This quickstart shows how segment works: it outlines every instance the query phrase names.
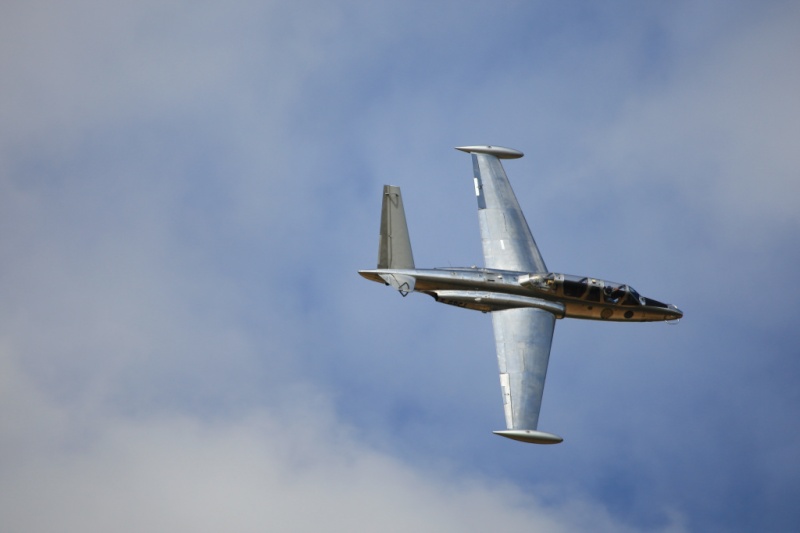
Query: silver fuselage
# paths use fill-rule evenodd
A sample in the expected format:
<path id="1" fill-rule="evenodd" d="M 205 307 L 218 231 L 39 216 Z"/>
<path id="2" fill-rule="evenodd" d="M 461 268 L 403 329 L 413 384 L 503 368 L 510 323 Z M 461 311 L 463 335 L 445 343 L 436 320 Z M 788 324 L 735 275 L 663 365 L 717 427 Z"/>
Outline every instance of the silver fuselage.
<path id="1" fill-rule="evenodd" d="M 572 318 L 609 321 L 638 322 L 678 320 L 684 315 L 677 307 L 641 296 L 631 286 L 588 277 L 580 277 L 554 273 L 530 273 L 471 267 L 464 268 L 406 269 L 384 269 L 362 270 L 358 273 L 369 280 L 394 286 L 404 292 L 419 292 L 427 294 L 442 303 L 485 312 L 521 307 L 533 307 L 551 312 L 558 318 Z"/>

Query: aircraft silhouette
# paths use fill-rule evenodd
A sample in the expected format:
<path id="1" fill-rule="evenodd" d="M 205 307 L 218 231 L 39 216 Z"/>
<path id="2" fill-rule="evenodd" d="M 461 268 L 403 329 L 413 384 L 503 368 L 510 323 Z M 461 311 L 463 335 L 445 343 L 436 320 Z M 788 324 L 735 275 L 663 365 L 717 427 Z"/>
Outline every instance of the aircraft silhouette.
<path id="1" fill-rule="evenodd" d="M 491 313 L 495 339 L 506 424 L 506 429 L 494 433 L 511 439 L 538 444 L 552 444 L 563 442 L 561 437 L 537 429 L 554 328 L 556 319 L 571 318 L 624 322 L 677 321 L 684 315 L 676 306 L 642 296 L 629 285 L 588 277 L 573 276 L 548 271 L 503 168 L 501 160 L 520 158 L 524 154 L 516 150 L 494 146 L 463 146 L 456 149 L 471 154 L 485 267 L 415 269 L 400 188 L 388 185 L 384 186 L 381 217 L 378 264 L 376 269 L 358 271 L 366 279 L 390 285 L 404 296 L 411 292 L 427 293 L 440 303 Z"/>

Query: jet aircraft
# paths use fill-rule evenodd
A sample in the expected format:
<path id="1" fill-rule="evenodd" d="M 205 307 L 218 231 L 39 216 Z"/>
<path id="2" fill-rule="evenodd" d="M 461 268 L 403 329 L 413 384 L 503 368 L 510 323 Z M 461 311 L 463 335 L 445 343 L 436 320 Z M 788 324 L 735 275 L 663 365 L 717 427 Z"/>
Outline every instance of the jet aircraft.
<path id="1" fill-rule="evenodd" d="M 358 271 L 364 278 L 391 286 L 405 296 L 414 291 L 432 296 L 438 302 L 491 314 L 498 360 L 506 429 L 493 433 L 519 441 L 541 444 L 556 444 L 564 440 L 557 435 L 538 430 L 538 422 L 553 333 L 556 319 L 571 318 L 624 322 L 677 321 L 684 315 L 677 307 L 641 295 L 629 285 L 593 278 L 551 272 L 547 269 L 501 163 L 502 159 L 521 158 L 523 153 L 513 149 L 494 146 L 464 146 L 455 148 L 472 155 L 473 177 L 485 267 L 417 269 L 414 263 L 400 187 L 385 185 L 383 192 L 377 269 Z"/>

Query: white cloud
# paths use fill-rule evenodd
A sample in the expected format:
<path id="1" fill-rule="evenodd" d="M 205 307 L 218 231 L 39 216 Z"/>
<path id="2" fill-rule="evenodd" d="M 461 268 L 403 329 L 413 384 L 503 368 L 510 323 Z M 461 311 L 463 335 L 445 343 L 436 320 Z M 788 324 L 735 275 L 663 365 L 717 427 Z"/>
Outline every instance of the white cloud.
<path id="1" fill-rule="evenodd" d="M 800 40 L 796 28 L 800 12 L 795 4 L 768 5 L 730 23 L 729 30 L 710 42 L 695 42 L 696 48 L 683 50 L 684 57 L 664 75 L 664 83 L 655 84 L 631 95 L 624 111 L 610 128 L 592 140 L 600 154 L 598 159 L 608 161 L 606 171 L 612 176 L 632 181 L 662 181 L 685 196 L 685 201 L 696 209 L 704 209 L 714 216 L 720 236 L 739 242 L 744 238 L 765 238 L 771 230 L 796 226 L 800 222 L 797 198 L 800 194 L 800 152 L 794 148 L 800 135 L 800 106 L 796 95 L 800 92 L 800 76 L 793 60 L 800 51 Z"/>
<path id="2" fill-rule="evenodd" d="M 3 468 L 0 508 L 9 531 L 216 531 L 311 530 L 386 531 L 486 531 L 502 523 L 506 527 L 537 531 L 625 531 L 629 528 L 613 519 L 599 506 L 575 499 L 556 505 L 545 505 L 537 498 L 501 481 L 490 481 L 435 469 L 421 469 L 366 446 L 353 429 L 340 422 L 321 399 L 299 402 L 278 414 L 263 410 L 225 420 L 205 420 L 172 413 L 136 418 L 109 417 L 54 405 L 16 370 L 4 352 L 2 400 Z M 679 520 L 660 531 L 682 531 Z"/>

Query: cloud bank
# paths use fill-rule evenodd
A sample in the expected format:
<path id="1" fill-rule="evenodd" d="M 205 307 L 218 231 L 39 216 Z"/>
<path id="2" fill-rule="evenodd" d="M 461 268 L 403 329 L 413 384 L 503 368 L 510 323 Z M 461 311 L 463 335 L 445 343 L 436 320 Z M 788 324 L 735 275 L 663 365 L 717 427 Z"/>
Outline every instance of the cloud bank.
<path id="1" fill-rule="evenodd" d="M 0 491 L 0 512 L 9 531 L 348 529 L 357 530 L 485 531 L 498 525 L 552 531 L 788 530 L 800 520 L 794 504 L 800 494 L 798 365 L 793 276 L 797 259 L 798 77 L 798 9 L 787 2 L 608 7 L 507 2 L 488 8 L 454 3 L 379 5 L 270 2 L 112 4 L 88 1 L 11 3 L 0 24 L 0 258 Z M 541 425 L 567 438 L 559 447 L 527 447 L 491 435 L 502 423 L 491 329 L 485 315 L 438 307 L 422 297 L 402 299 L 354 274 L 374 265 L 380 188 L 384 182 L 403 186 L 416 260 L 420 266 L 481 264 L 468 160 L 451 146 L 483 143 L 512 146 L 528 155 L 505 165 L 550 269 L 629 282 L 646 294 L 673 301 L 688 313 L 679 327 L 558 322 Z"/>

